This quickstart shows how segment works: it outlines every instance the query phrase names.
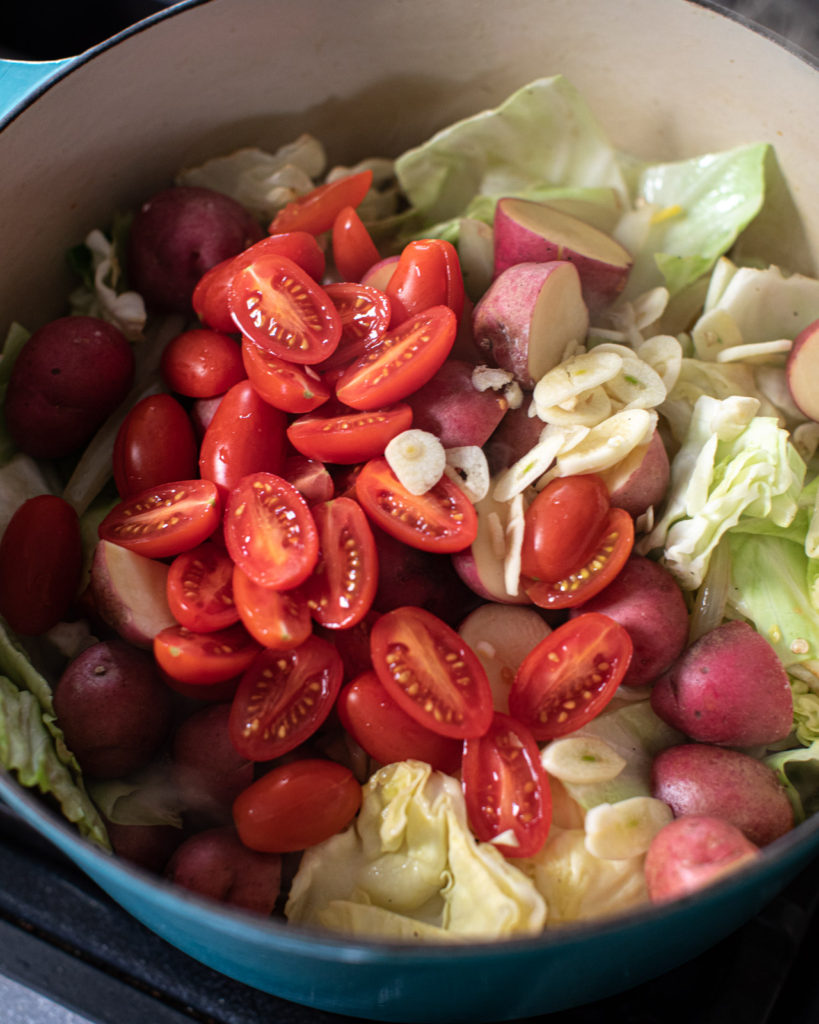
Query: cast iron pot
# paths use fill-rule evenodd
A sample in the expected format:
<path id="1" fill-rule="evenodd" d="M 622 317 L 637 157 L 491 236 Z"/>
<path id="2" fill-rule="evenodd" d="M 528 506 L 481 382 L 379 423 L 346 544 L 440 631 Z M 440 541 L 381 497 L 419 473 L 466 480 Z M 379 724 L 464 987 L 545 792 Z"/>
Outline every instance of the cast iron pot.
<path id="1" fill-rule="evenodd" d="M 773 141 L 784 176 L 774 188 L 773 200 L 741 241 L 746 253 L 759 252 L 793 270 L 815 273 L 819 244 L 819 191 L 815 187 L 818 148 L 811 129 L 819 106 L 819 74 L 808 58 L 719 11 L 677 0 L 430 0 L 328 3 L 324 0 L 195 0 L 170 9 L 76 59 L 41 65 L 0 63 L 0 103 L 5 113 L 0 139 L 0 335 L 15 318 L 32 329 L 60 313 L 68 286 L 62 253 L 91 229 L 168 183 L 177 168 L 241 145 L 275 146 L 307 130 L 323 140 L 333 161 L 352 162 L 366 155 L 396 153 L 451 121 L 494 104 L 535 77 L 562 72 L 580 89 L 613 139 L 625 149 L 645 157 L 676 158 L 755 141 Z M 819 818 L 807 822 L 764 850 L 756 863 L 697 896 L 607 921 L 569 926 L 533 939 L 438 948 L 349 940 L 260 920 L 206 902 L 96 850 L 10 777 L 0 777 L 0 795 L 127 910 L 166 940 L 224 974 L 289 1000 L 360 1018 L 400 1021 L 494 1021 L 550 1012 L 604 997 L 656 976 L 707 949 L 751 917 L 819 853 Z"/>

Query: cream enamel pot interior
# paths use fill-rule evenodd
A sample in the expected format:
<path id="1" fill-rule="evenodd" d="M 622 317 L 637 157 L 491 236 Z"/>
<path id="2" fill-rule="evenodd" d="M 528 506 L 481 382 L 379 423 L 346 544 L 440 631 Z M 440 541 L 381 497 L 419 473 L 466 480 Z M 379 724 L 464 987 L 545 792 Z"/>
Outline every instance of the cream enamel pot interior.
<path id="1" fill-rule="evenodd" d="M 0 136 L 0 333 L 15 319 L 32 328 L 59 314 L 68 284 L 63 268 L 65 247 L 168 182 L 178 167 L 243 144 L 275 146 L 309 130 L 324 141 L 334 162 L 397 152 L 457 118 L 492 105 L 532 78 L 562 72 L 582 91 L 611 137 L 627 151 L 658 158 L 680 157 L 754 141 L 773 141 L 787 186 L 780 177 L 766 211 L 741 243 L 795 270 L 814 271 L 819 250 L 819 191 L 815 187 L 818 150 L 812 128 L 819 105 L 819 73 L 809 60 L 719 11 L 677 0 L 449 0 L 326 3 L 322 0 L 209 0 L 179 5 L 78 58 L 42 67 L 0 64 L 0 93 L 7 112 Z M 502 944 L 414 948 L 313 934 L 215 907 L 98 852 L 10 777 L 1 777 L 0 795 L 129 911 L 166 940 L 229 976 L 296 1002 L 361 1018 L 402 1021 L 493 1021 L 549 1012 L 605 996 L 660 974 L 710 946 L 752 916 L 819 853 L 819 820 L 811 820 L 766 849 L 755 866 L 672 906 Z"/>

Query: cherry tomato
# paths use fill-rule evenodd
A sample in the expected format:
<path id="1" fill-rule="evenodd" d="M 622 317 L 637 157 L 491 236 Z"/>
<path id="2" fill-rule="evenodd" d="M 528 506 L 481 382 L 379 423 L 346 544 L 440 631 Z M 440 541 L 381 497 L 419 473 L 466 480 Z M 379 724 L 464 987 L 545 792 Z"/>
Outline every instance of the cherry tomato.
<path id="1" fill-rule="evenodd" d="M 312 571 L 318 559 L 318 533 L 310 510 L 300 493 L 288 482 L 273 473 L 253 473 L 243 478 L 230 494 L 226 508 L 224 524 L 226 547 L 234 562 L 257 584 L 283 590 L 290 589 L 302 583 Z"/>
<path id="2" fill-rule="evenodd" d="M 343 727 L 367 754 L 382 765 L 409 759 L 422 761 L 447 774 L 455 774 L 461 763 L 462 741 L 433 732 L 406 713 L 393 699 L 380 682 L 374 671 L 367 671 L 343 687 L 337 701 L 338 714 Z"/>
<path id="3" fill-rule="evenodd" d="M 204 542 L 219 526 L 222 506 L 216 485 L 209 480 L 192 479 L 163 484 L 145 490 L 118 503 L 97 527 L 100 539 L 111 541 L 147 557 L 160 559 L 175 556 Z"/>
<path id="4" fill-rule="evenodd" d="M 605 524 L 610 505 L 608 488 L 602 478 L 593 474 L 554 478 L 537 496 L 526 511 L 523 543 L 521 553 L 521 573 L 534 580 L 558 581 L 585 563 L 589 554 L 597 545 Z"/>
<path id="5" fill-rule="evenodd" d="M 232 387 L 221 400 L 204 434 L 199 454 L 199 471 L 202 478 L 215 482 L 223 498 L 244 477 L 253 472 L 265 472 L 278 473 L 283 464 L 286 441 L 286 415 L 263 399 L 248 380 L 244 380 Z"/>
<path id="6" fill-rule="evenodd" d="M 225 551 L 215 543 L 208 541 L 194 549 L 178 555 L 169 567 L 166 590 L 169 608 L 178 623 L 193 632 L 211 632 L 226 628 L 239 620 L 239 613 L 234 601 L 232 587 L 233 563 Z"/>
<path id="7" fill-rule="evenodd" d="M 296 647 L 305 642 L 312 632 L 312 619 L 306 599 L 299 589 L 280 591 L 261 586 L 244 573 L 238 566 L 233 566 L 233 593 L 241 620 L 250 634 L 265 647 L 277 650 L 284 650 Z"/>
<path id="8" fill-rule="evenodd" d="M 396 267 L 385 289 L 390 300 L 392 312 L 391 329 L 417 314 L 434 306 L 445 305 L 452 309 L 458 321 L 461 317 L 464 305 L 464 285 L 457 251 L 450 242 L 440 239 L 423 239 L 410 242 L 403 249 Z"/>
<path id="9" fill-rule="evenodd" d="M 469 822 L 479 841 L 490 842 L 507 857 L 525 858 L 535 855 L 545 843 L 551 823 L 551 796 L 548 779 L 541 763 L 539 749 L 529 729 L 509 716 L 496 712 L 488 732 L 482 736 L 465 739 L 463 747 L 462 781 Z M 515 841 L 497 842 L 496 838 L 506 833 L 513 835 Z"/>
<path id="10" fill-rule="evenodd" d="M 170 394 L 150 395 L 135 404 L 124 420 L 116 436 L 113 453 L 113 474 L 118 493 L 124 499 L 157 485 L 194 478 L 198 473 L 197 463 L 198 447 L 192 422 L 183 406 Z"/>
<path id="11" fill-rule="evenodd" d="M 280 475 L 295 487 L 310 505 L 317 502 L 329 500 L 335 494 L 335 487 L 332 476 L 322 461 L 310 459 L 300 454 L 295 454 L 287 457 Z"/>
<path id="12" fill-rule="evenodd" d="M 83 551 L 78 516 L 72 505 L 56 495 L 41 495 L 26 500 L 13 514 L 0 541 L 0 611 L 14 631 L 24 635 L 37 635 L 50 629 L 66 615 L 77 593 L 83 564 Z"/>
<path id="13" fill-rule="evenodd" d="M 265 401 L 277 408 L 289 413 L 301 414 L 312 411 L 329 399 L 332 390 L 313 368 L 285 360 L 261 348 L 249 338 L 244 337 L 241 350 L 245 371 L 254 388 Z"/>
<path id="14" fill-rule="evenodd" d="M 236 676 L 225 680 L 213 683 L 186 683 L 175 679 L 159 667 L 159 673 L 166 685 L 175 692 L 187 698 L 208 703 L 222 703 L 231 701 L 239 683 L 240 677 Z"/>
<path id="15" fill-rule="evenodd" d="M 168 388 L 177 393 L 192 398 L 209 398 L 222 394 L 245 377 L 240 348 L 234 338 L 230 334 L 203 328 L 195 328 L 182 332 L 170 341 L 163 352 L 161 363 L 161 371 Z"/>
<path id="16" fill-rule="evenodd" d="M 292 421 L 287 430 L 287 436 L 294 448 L 306 457 L 323 462 L 339 464 L 353 464 L 382 455 L 390 440 L 410 427 L 412 420 L 412 410 L 408 404 L 398 403 L 388 408 L 363 412 L 350 410 L 334 415 L 309 414 Z"/>
<path id="17" fill-rule="evenodd" d="M 329 641 L 311 635 L 298 647 L 288 650 L 263 650 L 253 661 L 242 677 L 231 707 L 229 730 L 233 747 L 250 761 L 269 761 L 294 749 L 307 739 L 323 724 L 333 707 L 342 684 L 343 668 L 340 656 Z"/>
<path id="18" fill-rule="evenodd" d="M 440 735 L 461 738 L 480 736 L 489 728 L 493 713 L 491 688 L 481 662 L 455 631 L 440 619 L 421 608 L 410 606 L 392 610 L 381 616 L 373 625 L 370 636 L 372 663 L 379 680 L 400 707 L 418 722 Z"/>
<path id="19" fill-rule="evenodd" d="M 560 626 L 536 645 L 519 666 L 509 694 L 509 713 L 529 728 L 537 741 L 546 741 L 577 730 L 596 716 L 609 703 L 627 670 L 632 654 L 632 641 L 627 631 L 612 619 L 599 613 L 582 614 Z"/>
<path id="20" fill-rule="evenodd" d="M 321 281 L 325 267 L 325 255 L 314 236 L 305 232 L 294 231 L 281 234 L 271 235 L 258 241 L 238 255 L 221 262 L 206 272 L 198 283 L 193 293 L 192 301 L 193 309 L 202 322 L 215 330 L 231 334 L 237 330 L 230 311 L 228 294 L 235 273 L 242 267 L 249 265 L 259 256 L 271 253 L 285 256 L 297 264 L 315 281 Z"/>
<path id="21" fill-rule="evenodd" d="M 415 391 L 435 374 L 449 355 L 457 332 L 457 321 L 454 313 L 447 306 L 439 305 L 422 311 L 382 336 L 381 343 L 348 366 L 336 384 L 336 395 L 341 402 L 354 408 L 368 410 L 382 408 L 401 400 Z"/>
<path id="22" fill-rule="evenodd" d="M 322 362 L 318 368 L 325 371 L 345 368 L 354 361 L 359 359 L 378 345 L 389 326 L 391 311 L 389 299 L 383 291 L 369 285 L 350 282 L 328 284 L 324 290 L 333 302 L 340 316 L 342 327 L 341 339 L 335 352 Z"/>
<path id="23" fill-rule="evenodd" d="M 261 649 L 260 645 L 252 638 L 239 622 L 224 629 L 207 633 L 197 633 L 180 626 L 166 627 L 155 636 L 153 643 L 154 657 L 161 670 L 176 681 L 190 685 L 207 687 L 213 684 L 226 682 L 246 671 Z"/>
<path id="24" fill-rule="evenodd" d="M 332 226 L 332 242 L 333 258 L 336 268 L 343 280 L 353 282 L 359 281 L 367 270 L 380 260 L 380 254 L 369 232 L 353 206 L 345 206 L 336 216 Z"/>
<path id="25" fill-rule="evenodd" d="M 277 213 L 269 227 L 269 233 L 295 231 L 305 231 L 316 236 L 331 229 L 336 218 L 341 210 L 348 206 L 357 207 L 365 197 L 372 183 L 372 170 L 367 170 L 351 174 L 319 186 L 289 203 Z"/>
<path id="26" fill-rule="evenodd" d="M 312 617 L 323 626 L 335 629 L 347 629 L 359 622 L 371 608 L 378 583 L 378 560 L 374 538 L 366 516 L 356 501 L 347 497 L 340 497 L 313 506 L 311 510 L 318 530 L 320 555 L 316 567 L 300 588 L 307 600 Z"/>
<path id="27" fill-rule="evenodd" d="M 623 509 L 613 507 L 608 513 L 596 545 L 585 557 L 585 561 L 581 563 L 568 575 L 555 582 L 541 581 L 533 582 L 523 577 L 524 590 L 529 599 L 538 606 L 553 609 L 573 607 L 581 604 L 601 591 L 614 579 L 626 563 L 634 545 L 634 523 L 630 515 Z"/>
<path id="28" fill-rule="evenodd" d="M 234 823 L 243 845 L 261 852 L 296 852 L 317 844 L 340 832 L 355 816 L 360 807 L 362 795 L 361 787 L 350 770 L 340 763 L 319 759 L 303 759 L 279 766 L 259 778 L 237 797 L 233 805 Z"/>
<path id="29" fill-rule="evenodd" d="M 476 509 L 460 488 L 445 476 L 432 488 L 421 495 L 413 495 L 398 480 L 384 457 L 369 460 L 361 469 L 354 484 L 356 497 L 371 521 L 391 536 L 414 548 L 439 553 L 450 553 L 463 550 L 471 545 L 477 536 L 478 524 Z"/>

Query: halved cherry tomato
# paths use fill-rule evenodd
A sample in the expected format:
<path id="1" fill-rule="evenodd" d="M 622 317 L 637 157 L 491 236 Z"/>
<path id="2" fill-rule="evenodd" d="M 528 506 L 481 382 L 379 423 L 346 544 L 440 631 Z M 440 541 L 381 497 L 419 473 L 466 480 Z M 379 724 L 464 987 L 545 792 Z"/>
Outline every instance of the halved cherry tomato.
<path id="1" fill-rule="evenodd" d="M 422 725 L 444 736 L 463 738 L 482 735 L 489 728 L 493 713 L 491 688 L 481 662 L 455 631 L 440 619 L 421 608 L 409 606 L 386 612 L 373 625 L 370 637 L 372 663 L 379 680 L 400 707 Z"/>
<path id="2" fill-rule="evenodd" d="M 394 328 L 416 314 L 435 306 L 445 305 L 452 309 L 459 322 L 463 311 L 465 294 L 462 273 L 457 252 L 450 242 L 436 238 L 416 240 L 407 244 L 402 251 L 396 267 L 385 289 L 391 303 L 392 315 L 390 327 Z"/>
<path id="3" fill-rule="evenodd" d="M 244 337 L 241 349 L 242 357 L 247 376 L 255 389 L 266 402 L 288 413 L 302 414 L 312 411 L 328 400 L 332 393 L 331 389 L 318 373 L 310 366 L 302 365 L 285 360 L 261 348 L 248 337 Z"/>
<path id="4" fill-rule="evenodd" d="M 111 541 L 147 557 L 160 559 L 175 556 L 204 542 L 219 527 L 222 506 L 216 485 L 210 480 L 192 479 L 163 484 L 147 489 L 120 502 L 111 510 L 99 525 L 98 532 L 100 539 Z"/>
<path id="5" fill-rule="evenodd" d="M 590 553 L 597 545 L 604 526 L 610 505 L 608 488 L 602 478 L 595 474 L 555 478 L 536 496 L 526 512 L 523 543 L 521 553 L 521 573 L 534 580 L 558 581 L 585 563 Z"/>
<path id="6" fill-rule="evenodd" d="M 223 629 L 237 622 L 239 617 L 232 590 L 233 563 L 223 548 L 210 541 L 177 556 L 169 568 L 166 585 L 168 604 L 172 614 L 179 624 L 194 632 L 211 632 Z"/>
<path id="7" fill-rule="evenodd" d="M 235 273 L 242 267 L 251 264 L 257 257 L 270 253 L 282 255 L 290 259 L 298 265 L 315 281 L 320 281 L 324 273 L 325 265 L 324 253 L 314 236 L 301 230 L 268 236 L 260 240 L 238 255 L 221 262 L 206 272 L 197 284 L 192 297 L 193 308 L 200 320 L 212 329 L 230 334 L 236 331 L 236 325 L 230 312 L 228 294 Z"/>
<path id="8" fill-rule="evenodd" d="M 326 294 L 296 263 L 282 256 L 272 254 L 257 258 L 250 266 L 243 267 L 236 273 L 229 291 L 229 305 L 237 327 L 261 347 L 284 359 L 297 363 L 310 364 L 321 362 L 335 351 L 341 337 L 341 320 L 335 307 Z"/>
<path id="9" fill-rule="evenodd" d="M 222 630 L 206 633 L 193 632 L 182 626 L 167 627 L 156 635 L 153 642 L 154 657 L 161 670 L 169 676 L 181 683 L 205 686 L 226 681 L 245 672 L 262 648 L 248 633 L 240 622 Z"/>
<path id="10" fill-rule="evenodd" d="M 317 844 L 340 832 L 355 816 L 361 804 L 362 789 L 349 768 L 336 762 L 320 759 L 302 759 L 278 766 L 255 781 L 236 798 L 233 805 L 234 824 L 243 844 L 253 850 L 272 853 L 296 852 Z"/>
<path id="11" fill-rule="evenodd" d="M 261 472 L 250 474 L 242 479 L 229 495 L 224 518 L 224 532 L 227 549 L 234 562 L 256 583 L 282 590 L 290 589 L 302 583 L 314 568 L 318 559 L 318 533 L 310 510 L 300 493 L 288 482 L 274 474 Z"/>
<path id="12" fill-rule="evenodd" d="M 390 405 L 411 394 L 434 375 L 449 355 L 457 332 L 457 320 L 452 310 L 443 304 L 424 310 L 383 335 L 379 345 L 366 353 L 347 368 L 336 384 L 336 395 L 341 402 L 357 409 L 372 410 Z"/>
<path id="13" fill-rule="evenodd" d="M 213 683 L 188 683 L 175 679 L 160 668 L 159 673 L 166 685 L 175 692 L 187 698 L 208 703 L 223 703 L 231 701 L 240 681 L 240 676 Z"/>
<path id="14" fill-rule="evenodd" d="M 343 674 L 342 660 L 331 643 L 316 636 L 309 636 L 301 645 L 289 650 L 262 650 L 245 672 L 233 700 L 229 722 L 230 737 L 235 749 L 250 761 L 268 761 L 293 750 L 312 735 L 324 722 L 332 709 L 341 686 Z"/>
<path id="15" fill-rule="evenodd" d="M 541 607 L 553 609 L 573 607 L 581 604 L 601 591 L 617 576 L 631 553 L 634 543 L 634 523 L 628 512 L 620 508 L 611 508 L 606 518 L 594 548 L 586 554 L 585 560 L 566 576 L 556 581 L 532 581 L 522 576 L 525 593 L 533 603 Z"/>
<path id="16" fill-rule="evenodd" d="M 336 629 L 347 629 L 359 622 L 371 608 L 378 584 L 378 559 L 373 534 L 365 514 L 357 502 L 349 497 L 340 497 L 312 506 L 311 510 L 318 530 L 320 555 L 316 567 L 300 589 L 306 598 L 313 618 L 324 627 Z"/>
<path id="17" fill-rule="evenodd" d="M 305 642 L 312 632 L 312 619 L 306 599 L 298 588 L 287 591 L 279 591 L 259 585 L 238 567 L 234 565 L 232 577 L 234 597 L 241 620 L 250 634 L 264 647 L 279 650 L 291 649 Z"/>
<path id="18" fill-rule="evenodd" d="M 280 475 L 290 483 L 302 494 L 309 505 L 322 501 L 329 500 L 335 494 L 335 484 L 329 471 L 322 461 L 311 459 L 300 454 L 295 454 L 287 457 Z"/>
<path id="19" fill-rule="evenodd" d="M 357 173 L 350 174 L 319 186 L 289 203 L 277 213 L 269 227 L 269 233 L 296 231 L 304 231 L 317 235 L 331 229 L 334 221 L 340 211 L 348 206 L 357 207 L 365 197 L 371 185 L 373 176 L 371 170 L 365 170 Z"/>
<path id="20" fill-rule="evenodd" d="M 509 713 L 529 728 L 537 741 L 551 740 L 579 729 L 601 712 L 612 698 L 629 665 L 634 647 L 628 632 L 614 620 L 602 614 L 590 612 L 582 614 L 560 626 L 536 645 L 519 666 L 509 694 Z"/>
<path id="21" fill-rule="evenodd" d="M 28 499 L 13 514 L 0 541 L 0 611 L 13 630 L 24 635 L 34 635 L 48 631 L 65 616 L 77 594 L 83 562 L 83 550 L 78 516 L 73 506 L 58 496 L 45 494 Z"/>
<path id="22" fill-rule="evenodd" d="M 332 241 L 333 259 L 337 270 L 344 281 L 357 282 L 380 258 L 379 252 L 369 232 L 353 206 L 345 206 L 335 217 L 332 227 Z"/>
<path id="23" fill-rule="evenodd" d="M 122 423 L 115 439 L 112 463 L 114 481 L 120 497 L 128 498 L 148 488 L 174 481 L 192 479 L 197 475 L 198 446 L 192 422 L 183 406 L 170 394 L 158 394 L 145 397 L 134 405 Z"/>
<path id="24" fill-rule="evenodd" d="M 307 414 L 291 422 L 287 429 L 287 436 L 294 448 L 306 457 L 328 463 L 343 464 L 353 464 L 382 455 L 390 440 L 410 427 L 412 420 L 412 410 L 406 403 L 398 403 L 388 408 L 363 412 L 357 411 L 347 411 L 334 415 L 323 414 L 324 410 L 315 414 Z"/>
<path id="25" fill-rule="evenodd" d="M 385 293 L 377 288 L 365 284 L 349 282 L 327 284 L 325 291 L 337 308 L 342 324 L 342 335 L 338 346 L 334 353 L 321 363 L 318 369 L 323 371 L 343 369 L 379 345 L 389 325 L 391 313 L 390 303 Z"/>
<path id="26" fill-rule="evenodd" d="M 178 394 L 195 398 L 207 398 L 222 394 L 246 376 L 239 346 L 231 334 L 204 328 L 194 328 L 183 332 L 173 338 L 164 349 L 161 362 L 161 372 L 168 387 Z"/>
<path id="27" fill-rule="evenodd" d="M 420 760 L 447 774 L 455 774 L 461 762 L 462 741 L 433 732 L 405 712 L 395 701 L 380 682 L 374 671 L 366 671 L 343 687 L 337 701 L 337 710 L 342 726 L 367 754 L 382 765 L 408 759 Z"/>
<path id="28" fill-rule="evenodd" d="M 541 763 L 539 749 L 531 732 L 526 726 L 507 715 L 496 712 L 488 732 L 484 736 L 465 739 L 463 749 L 462 781 L 469 822 L 477 838 L 484 842 L 491 842 L 507 857 L 523 858 L 535 855 L 545 843 L 551 823 L 551 795 L 548 779 Z M 497 842 L 497 837 L 509 832 L 515 839 L 508 842 Z"/>
<path id="29" fill-rule="evenodd" d="M 401 484 L 384 457 L 369 460 L 359 471 L 355 484 L 356 497 L 371 521 L 391 536 L 415 548 L 440 553 L 450 553 L 463 550 L 471 545 L 477 536 L 478 520 L 474 506 L 459 487 L 445 476 L 433 487 L 422 495 L 414 495 Z"/>
<path id="30" fill-rule="evenodd" d="M 229 390 L 221 400 L 204 434 L 199 455 L 199 471 L 202 478 L 215 482 L 224 500 L 229 492 L 245 475 L 259 471 L 278 473 L 283 466 L 286 443 L 286 414 L 264 400 L 248 380 L 243 380 Z"/>

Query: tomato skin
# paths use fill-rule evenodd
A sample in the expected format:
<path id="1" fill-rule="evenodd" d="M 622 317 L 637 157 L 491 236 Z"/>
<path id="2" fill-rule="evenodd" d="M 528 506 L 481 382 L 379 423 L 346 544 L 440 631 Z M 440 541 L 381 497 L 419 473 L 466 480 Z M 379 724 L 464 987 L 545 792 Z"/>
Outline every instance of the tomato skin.
<path id="1" fill-rule="evenodd" d="M 237 566 L 233 566 L 232 577 L 233 592 L 240 618 L 248 632 L 264 647 L 279 650 L 291 649 L 305 642 L 312 632 L 312 621 L 307 601 L 299 589 L 280 591 L 261 586 L 255 582 Z"/>
<path id="2" fill-rule="evenodd" d="M 202 478 L 215 482 L 224 501 L 229 491 L 244 477 L 253 472 L 278 473 L 282 468 L 285 456 L 287 419 L 285 413 L 266 402 L 247 379 L 232 387 L 221 400 L 203 436 L 199 456 L 199 471 Z"/>
<path id="3" fill-rule="evenodd" d="M 178 394 L 194 398 L 209 398 L 222 394 L 246 376 L 238 344 L 230 334 L 203 328 L 194 328 L 183 332 L 172 339 L 165 348 L 161 361 L 161 372 L 168 387 Z"/>
<path id="4" fill-rule="evenodd" d="M 99 537 L 127 548 L 146 557 L 160 559 L 175 556 L 198 546 L 212 535 L 220 524 L 222 505 L 216 485 L 208 480 L 192 479 L 163 484 L 147 489 L 120 502 L 111 510 L 98 527 Z"/>
<path id="5" fill-rule="evenodd" d="M 47 631 L 59 622 L 69 610 L 79 588 L 83 562 L 83 550 L 78 516 L 73 506 L 57 495 L 40 495 L 27 500 L 14 512 L 0 540 L 0 613 L 15 632 L 24 635 L 36 635 Z"/>
<path id="6" fill-rule="evenodd" d="M 258 393 L 266 402 L 287 413 L 302 414 L 316 409 L 331 397 L 331 389 L 312 367 L 289 362 L 259 347 L 255 342 L 246 337 L 242 341 L 241 355 L 247 376 Z"/>
<path id="7" fill-rule="evenodd" d="M 440 619 L 420 607 L 407 606 L 384 613 L 373 625 L 370 636 L 372 664 L 380 682 L 400 707 L 418 722 L 440 735 L 463 739 L 481 735 L 489 728 L 493 713 L 491 688 L 484 669 L 476 656 L 455 631 Z"/>
<path id="8" fill-rule="evenodd" d="M 341 831 L 354 818 L 360 807 L 362 796 L 361 787 L 349 769 L 335 762 L 319 759 L 303 759 L 279 766 L 256 780 L 235 799 L 233 806 L 234 823 L 241 840 L 249 849 L 274 853 L 296 852 L 317 844 Z"/>
<path id="9" fill-rule="evenodd" d="M 162 671 L 180 683 L 205 687 L 218 683 L 223 683 L 245 672 L 262 647 L 251 637 L 239 622 L 224 629 L 207 633 L 195 633 L 182 626 L 167 627 L 159 632 L 154 639 L 153 646 L 155 660 Z"/>
<path id="10" fill-rule="evenodd" d="M 509 710 L 511 715 L 529 728 L 537 741 L 547 741 L 579 729 L 601 712 L 610 701 L 625 674 L 632 656 L 633 645 L 628 632 L 611 618 L 596 612 L 588 612 L 566 622 L 535 646 L 520 665 L 509 693 Z"/>
<path id="11" fill-rule="evenodd" d="M 445 305 L 452 309 L 458 321 L 463 313 L 465 292 L 458 254 L 451 242 L 440 239 L 423 239 L 409 242 L 402 251 L 395 269 L 385 289 L 390 301 L 392 310 L 391 329 L 415 315 L 436 305 Z"/>
<path id="12" fill-rule="evenodd" d="M 451 351 L 457 331 L 457 320 L 452 310 L 443 304 L 419 312 L 382 336 L 380 343 L 346 368 L 336 385 L 336 397 L 345 404 L 359 410 L 375 410 L 392 404 L 410 395 L 430 379 L 440 368 Z"/>
<path id="13" fill-rule="evenodd" d="M 269 233 L 296 231 L 305 231 L 316 236 L 330 230 L 340 211 L 349 206 L 357 207 L 367 194 L 372 183 L 372 170 L 364 170 L 321 185 L 292 201 L 278 212 L 269 226 Z"/>
<path id="14" fill-rule="evenodd" d="M 288 753 L 309 738 L 324 722 L 332 709 L 341 687 L 343 671 L 340 655 L 328 641 L 311 634 L 300 646 L 287 650 L 265 649 L 255 658 L 243 675 L 233 700 L 229 722 L 230 741 L 240 755 L 252 761 L 268 761 Z"/>
<path id="15" fill-rule="evenodd" d="M 316 567 L 300 588 L 307 600 L 311 615 L 322 626 L 333 629 L 347 629 L 361 621 L 371 608 L 378 584 L 378 559 L 374 537 L 365 514 L 356 501 L 348 497 L 339 497 L 313 506 L 311 510 L 318 530 L 320 555 Z"/>
<path id="16" fill-rule="evenodd" d="M 380 258 L 380 254 L 367 229 L 353 206 L 346 206 L 340 210 L 333 221 L 332 230 L 332 243 L 333 259 L 337 270 L 344 281 L 359 282 L 363 276 Z"/>
<path id="17" fill-rule="evenodd" d="M 342 326 L 341 338 L 336 351 L 317 367 L 323 371 L 344 369 L 378 345 L 389 326 L 391 315 L 390 301 L 383 291 L 366 284 L 349 282 L 327 284 L 324 289 L 338 311 Z"/>
<path id="18" fill-rule="evenodd" d="M 198 447 L 193 426 L 187 412 L 177 400 L 168 394 L 149 395 L 135 404 L 126 417 L 116 435 L 113 453 L 113 477 L 120 497 L 127 498 L 154 486 L 180 480 L 194 479 L 198 472 L 197 465 Z"/>
<path id="19" fill-rule="evenodd" d="M 634 523 L 630 515 L 624 509 L 611 508 L 595 547 L 586 554 L 585 561 L 577 566 L 570 574 L 555 582 L 539 581 L 533 582 L 522 576 L 525 593 L 533 603 L 541 607 L 552 609 L 576 607 L 600 592 L 616 577 L 630 556 L 634 543 Z"/>
<path id="20" fill-rule="evenodd" d="M 342 726 L 367 754 L 382 765 L 409 759 L 422 761 L 447 774 L 455 774 L 461 763 L 462 742 L 458 739 L 442 736 L 425 727 L 405 712 L 393 699 L 380 682 L 374 671 L 366 671 L 344 686 L 337 700 L 337 710 Z"/>
<path id="21" fill-rule="evenodd" d="M 405 403 L 397 403 L 391 407 L 365 412 L 350 410 L 334 415 L 305 415 L 291 422 L 287 429 L 287 437 L 294 448 L 308 458 L 327 463 L 351 465 L 382 455 L 390 440 L 410 427 L 412 422 L 412 409 Z"/>
<path id="22" fill-rule="evenodd" d="M 477 514 L 473 505 L 457 485 L 445 477 L 423 495 L 412 495 L 398 480 L 384 457 L 368 460 L 358 473 L 355 484 L 356 497 L 370 520 L 391 536 L 414 548 L 439 553 L 450 553 L 470 547 L 477 535 L 478 525 Z"/>
<path id="23" fill-rule="evenodd" d="M 239 613 L 233 598 L 232 578 L 234 565 L 225 550 L 210 540 L 197 547 L 178 555 L 170 565 L 167 580 L 167 597 L 170 610 L 177 622 L 193 632 L 211 632 L 226 628 L 239 620 Z"/>
<path id="24" fill-rule="evenodd" d="M 529 728 L 507 715 L 496 712 L 489 730 L 483 736 L 465 739 L 463 747 L 462 781 L 468 817 L 472 830 L 480 841 L 489 842 L 508 830 L 514 834 L 518 844 L 493 843 L 505 857 L 523 858 L 536 855 L 545 843 L 550 828 L 552 804 L 548 779 L 541 763 L 539 748 Z"/>
<path id="25" fill-rule="evenodd" d="M 586 562 L 588 554 L 596 545 L 604 526 L 610 505 L 608 489 L 602 478 L 594 474 L 555 478 L 538 494 L 526 512 L 523 544 L 521 552 L 521 573 L 534 580 L 559 581 Z"/>
<path id="26" fill-rule="evenodd" d="M 274 474 L 260 472 L 243 477 L 229 495 L 225 513 L 224 530 L 227 549 L 234 562 L 253 580 L 260 585 L 282 590 L 290 589 L 304 582 L 317 563 L 319 551 L 317 530 L 309 507 L 299 492 L 284 479 Z"/>

